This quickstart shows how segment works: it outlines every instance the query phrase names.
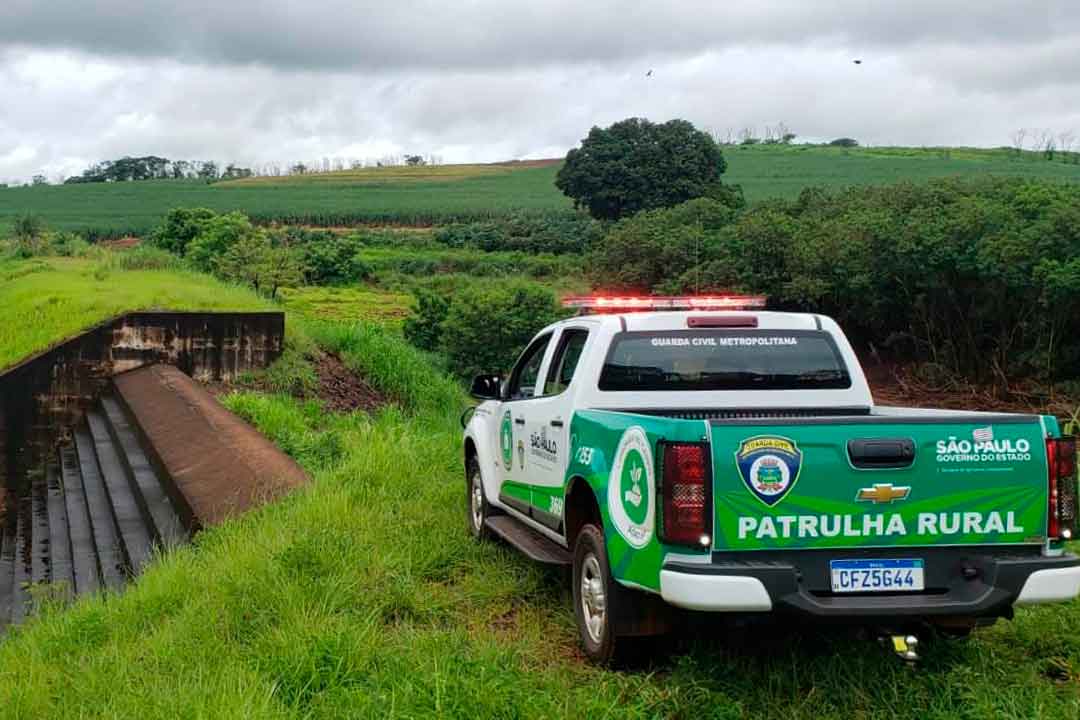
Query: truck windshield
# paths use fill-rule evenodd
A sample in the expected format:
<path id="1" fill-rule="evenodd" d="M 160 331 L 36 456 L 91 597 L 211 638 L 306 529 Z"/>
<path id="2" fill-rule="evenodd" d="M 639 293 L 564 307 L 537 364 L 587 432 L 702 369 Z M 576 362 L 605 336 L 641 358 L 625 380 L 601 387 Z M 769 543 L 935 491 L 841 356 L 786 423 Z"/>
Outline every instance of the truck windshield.
<path id="1" fill-rule="evenodd" d="M 822 331 L 732 330 L 678 330 L 651 332 L 626 332 L 615 337 L 602 371 L 599 383 L 600 391 L 676 391 L 842 389 L 852 386 L 849 373 L 832 338 Z"/>

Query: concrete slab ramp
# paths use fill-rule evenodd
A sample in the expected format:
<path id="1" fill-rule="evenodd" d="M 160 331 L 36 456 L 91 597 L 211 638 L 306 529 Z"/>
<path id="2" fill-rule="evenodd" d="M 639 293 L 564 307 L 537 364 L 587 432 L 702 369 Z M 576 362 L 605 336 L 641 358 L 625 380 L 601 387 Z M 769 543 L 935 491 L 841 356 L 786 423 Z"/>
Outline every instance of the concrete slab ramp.
<path id="1" fill-rule="evenodd" d="M 168 480 L 165 485 L 186 526 L 192 530 L 217 523 L 253 507 L 274 499 L 306 483 L 308 479 L 302 468 L 257 431 L 225 408 L 201 386 L 174 366 L 158 364 L 120 374 L 113 378 L 116 398 L 125 408 L 154 468 Z"/>

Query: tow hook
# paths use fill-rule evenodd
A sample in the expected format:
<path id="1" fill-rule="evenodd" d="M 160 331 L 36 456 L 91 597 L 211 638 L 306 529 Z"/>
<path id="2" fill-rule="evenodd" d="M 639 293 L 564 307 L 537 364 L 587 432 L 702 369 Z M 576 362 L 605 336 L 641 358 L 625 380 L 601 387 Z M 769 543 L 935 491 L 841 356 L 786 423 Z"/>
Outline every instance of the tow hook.
<path id="1" fill-rule="evenodd" d="M 915 635 L 907 634 L 890 634 L 881 636 L 879 640 L 882 644 L 888 647 L 901 659 L 908 663 L 915 664 L 920 658 L 917 651 L 919 643 L 919 639 Z"/>

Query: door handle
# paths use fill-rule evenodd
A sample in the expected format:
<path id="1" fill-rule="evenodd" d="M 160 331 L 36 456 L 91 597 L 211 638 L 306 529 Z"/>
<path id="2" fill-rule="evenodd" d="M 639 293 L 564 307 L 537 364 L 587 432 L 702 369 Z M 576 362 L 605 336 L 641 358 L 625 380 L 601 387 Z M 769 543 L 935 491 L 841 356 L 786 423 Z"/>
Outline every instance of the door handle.
<path id="1" fill-rule="evenodd" d="M 525 425 L 525 421 L 526 422 L 524 418 L 517 418 L 514 420 L 515 424 L 521 425 Z"/>
<path id="2" fill-rule="evenodd" d="M 559 419 L 554 419 L 550 421 L 550 425 L 553 427 L 562 427 L 565 425 L 564 424 L 563 420 Z"/>

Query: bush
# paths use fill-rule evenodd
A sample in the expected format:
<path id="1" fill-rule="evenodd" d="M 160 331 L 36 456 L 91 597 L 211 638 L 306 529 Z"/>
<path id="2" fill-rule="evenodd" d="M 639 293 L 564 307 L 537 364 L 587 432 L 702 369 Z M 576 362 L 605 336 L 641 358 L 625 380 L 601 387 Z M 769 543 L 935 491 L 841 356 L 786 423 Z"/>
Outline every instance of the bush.
<path id="1" fill-rule="evenodd" d="M 213 272 L 216 260 L 221 257 L 234 245 L 242 240 L 258 243 L 260 236 L 265 237 L 264 231 L 256 228 L 244 214 L 236 211 L 227 214 L 215 216 L 202 223 L 198 232 L 187 245 L 185 255 L 196 269 L 206 272 Z"/>
<path id="2" fill-rule="evenodd" d="M 925 184 L 854 188 L 835 193 L 810 188 L 794 201 L 770 201 L 731 217 L 700 200 L 671 210 L 645 213 L 615 225 L 589 259 L 595 282 L 604 286 L 655 292 L 746 291 L 768 294 L 774 307 L 825 313 L 835 317 L 856 340 L 890 348 L 898 355 L 934 363 L 948 372 L 980 381 L 1035 375 L 1049 380 L 1080 376 L 1080 187 L 1022 179 L 946 179 Z"/>
<path id="3" fill-rule="evenodd" d="M 189 244 L 196 238 L 217 215 L 214 211 L 204 208 L 176 208 L 169 211 L 160 225 L 151 233 L 149 238 L 151 243 L 165 250 L 181 256 L 185 255 Z"/>
<path id="4" fill-rule="evenodd" d="M 440 349 L 446 354 L 451 371 L 464 378 L 487 372 L 495 373 L 508 371 L 519 353 L 538 330 L 566 314 L 558 305 L 553 290 L 534 283 L 516 281 L 503 284 L 473 286 L 455 295 L 441 327 Z"/>
<path id="5" fill-rule="evenodd" d="M 585 252 L 604 233 L 601 224 L 582 212 L 559 212 L 537 213 L 519 211 L 499 220 L 449 225 L 436 229 L 433 235 L 434 242 L 451 248 L 476 249 L 489 252 L 498 251 L 519 251 L 532 254 L 575 254 Z"/>
<path id="6" fill-rule="evenodd" d="M 434 351 L 438 349 L 441 338 L 441 327 L 447 316 L 450 305 L 450 298 L 444 294 L 428 289 L 420 288 L 415 291 L 416 303 L 411 315 L 404 322 L 403 331 L 407 340 L 418 348 L 429 351 Z"/>
<path id="7" fill-rule="evenodd" d="M 501 250 L 506 248 L 509 239 L 509 235 L 502 226 L 494 222 L 475 222 L 463 224 L 453 224 L 435 230 L 434 238 L 437 242 L 452 248 L 472 248 L 488 250 L 496 249 Z"/>
<path id="8" fill-rule="evenodd" d="M 311 285 L 329 285 L 350 283 L 365 279 L 370 273 L 370 267 L 357 255 L 364 245 L 359 235 L 342 236 L 327 232 L 319 235 L 307 237 L 300 247 L 300 254 L 304 269 L 304 278 Z"/>
<path id="9" fill-rule="evenodd" d="M 46 254 L 46 229 L 44 221 L 38 216 L 31 213 L 26 213 L 16 218 L 12 231 L 16 256 L 24 258 L 28 258 Z"/>
<path id="10" fill-rule="evenodd" d="M 717 233 L 736 219 L 736 212 L 720 202 L 709 199 L 698 199 L 673 208 L 645 212 L 617 223 L 600 242 L 586 263 L 595 286 L 605 290 L 663 291 L 670 281 L 682 277 L 686 272 L 716 258 Z"/>

